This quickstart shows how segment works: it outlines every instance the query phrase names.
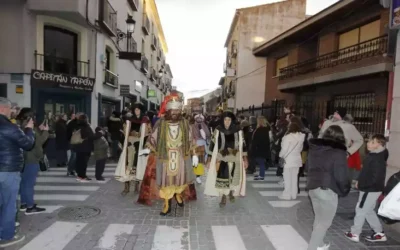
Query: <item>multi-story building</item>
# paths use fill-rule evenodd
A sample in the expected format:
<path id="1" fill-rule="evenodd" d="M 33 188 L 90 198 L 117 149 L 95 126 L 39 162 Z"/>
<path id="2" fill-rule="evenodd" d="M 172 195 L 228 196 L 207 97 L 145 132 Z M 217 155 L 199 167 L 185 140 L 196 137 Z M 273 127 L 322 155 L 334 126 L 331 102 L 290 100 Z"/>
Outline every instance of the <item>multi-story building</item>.
<path id="1" fill-rule="evenodd" d="M 0 37 L 0 93 L 22 106 L 32 107 L 36 110 L 39 121 L 47 113 L 57 114 L 81 111 L 87 113 L 93 125 L 102 124 L 107 116 L 114 110 L 120 110 L 128 103 L 141 101 L 149 108 L 158 106 L 171 86 L 162 87 L 158 83 L 164 80 L 166 69 L 165 56 L 168 50 L 154 0 L 56 0 L 52 1 L 38 0 L 5 0 L 0 2 L 0 26 L 7 35 Z M 123 52 L 135 52 L 136 56 L 127 61 L 120 58 Z M 123 96 L 121 86 L 130 86 L 124 89 Z M 131 30 L 133 22 L 137 29 Z"/>
<path id="2" fill-rule="evenodd" d="M 221 94 L 222 90 L 221 88 L 218 88 L 202 96 L 202 102 L 204 103 L 203 108 L 203 113 L 206 114 L 211 114 L 215 112 L 219 106 L 221 98 Z"/>
<path id="3" fill-rule="evenodd" d="M 393 61 L 394 41 L 388 30 L 389 12 L 381 6 L 378 0 L 370 1 L 343 0 L 322 11 L 253 50 L 255 56 L 267 59 L 264 103 L 268 104 L 275 100 L 283 100 L 287 103 L 296 103 L 297 111 L 310 118 L 316 123 L 314 127 L 324 118 L 333 113 L 338 106 L 346 107 L 349 113 L 354 117 L 356 126 L 366 135 L 375 132 L 384 132 L 386 115 L 385 110 L 388 99 L 388 92 L 389 74 L 393 68 Z"/>
<path id="4" fill-rule="evenodd" d="M 245 8 L 237 9 L 235 14 L 226 40 L 225 47 L 227 51 L 226 61 L 224 67 L 225 78 L 223 82 L 223 95 L 224 107 L 239 109 L 255 104 L 254 103 L 263 102 L 265 90 L 265 66 L 266 62 L 264 58 L 255 57 L 252 52 L 252 49 L 271 39 L 302 21 L 306 18 L 306 0 L 292 0 L 286 1 Z"/>

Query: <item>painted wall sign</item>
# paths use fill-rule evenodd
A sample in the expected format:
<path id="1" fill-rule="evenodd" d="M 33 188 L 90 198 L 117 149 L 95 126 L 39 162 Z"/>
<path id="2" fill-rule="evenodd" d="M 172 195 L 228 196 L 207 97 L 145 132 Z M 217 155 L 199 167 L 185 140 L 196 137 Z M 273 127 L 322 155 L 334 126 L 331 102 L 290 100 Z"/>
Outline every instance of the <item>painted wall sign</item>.
<path id="1" fill-rule="evenodd" d="M 88 92 L 92 92 L 95 84 L 95 79 L 91 78 L 84 77 L 74 76 L 58 73 L 46 72 L 44 71 L 32 70 L 31 75 L 31 84 L 42 87 L 55 87 L 72 90 Z"/>
<path id="2" fill-rule="evenodd" d="M 155 90 L 148 90 L 147 93 L 147 98 L 156 97 L 157 97 L 156 92 Z"/>
<path id="3" fill-rule="evenodd" d="M 392 0 L 391 10 L 390 21 L 390 28 L 395 29 L 399 29 L 400 27 L 400 0 Z"/>

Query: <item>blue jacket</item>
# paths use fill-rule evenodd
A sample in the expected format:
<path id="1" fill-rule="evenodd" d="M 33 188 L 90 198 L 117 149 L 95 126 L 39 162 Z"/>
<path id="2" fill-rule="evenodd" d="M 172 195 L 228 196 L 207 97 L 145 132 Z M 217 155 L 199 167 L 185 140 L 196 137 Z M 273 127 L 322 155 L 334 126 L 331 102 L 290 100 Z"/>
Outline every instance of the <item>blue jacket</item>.
<path id="1" fill-rule="evenodd" d="M 32 129 L 26 129 L 25 133 L 16 125 L 12 123 L 9 119 L 2 115 L 0 115 L 0 172 L 19 172 L 22 170 L 24 162 L 24 157 L 23 152 L 31 150 L 33 148 L 35 140 L 34 138 L 34 134 Z"/>

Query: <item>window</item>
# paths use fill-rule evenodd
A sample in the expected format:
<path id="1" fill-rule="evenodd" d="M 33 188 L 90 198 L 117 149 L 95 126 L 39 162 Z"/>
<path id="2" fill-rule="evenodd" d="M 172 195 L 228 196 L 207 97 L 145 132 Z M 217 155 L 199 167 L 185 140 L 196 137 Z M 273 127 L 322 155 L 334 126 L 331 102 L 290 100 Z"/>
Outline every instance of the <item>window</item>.
<path id="1" fill-rule="evenodd" d="M 288 56 L 287 56 L 280 58 L 276 60 L 276 69 L 275 76 L 279 76 L 280 75 L 280 71 L 283 67 L 284 68 L 288 66 Z"/>
<path id="2" fill-rule="evenodd" d="M 106 64 L 105 66 L 107 70 L 111 70 L 111 52 L 107 47 L 105 52 L 106 54 Z"/>
<path id="3" fill-rule="evenodd" d="M 3 83 L 0 83 L 0 97 L 4 97 L 7 98 L 7 84 Z"/>
<path id="4" fill-rule="evenodd" d="M 376 38 L 380 36 L 380 19 L 375 21 L 367 24 L 339 35 L 339 49 L 347 48 L 348 47 L 353 46 L 360 43 Z"/>
<path id="5" fill-rule="evenodd" d="M 44 70 L 52 72 L 70 74 L 75 75 L 78 73 L 77 56 L 77 52 L 78 38 L 76 34 L 67 30 L 56 27 L 50 26 L 44 26 Z"/>
<path id="6" fill-rule="evenodd" d="M 145 41 L 146 40 L 142 39 L 142 44 L 141 51 L 142 55 L 145 55 Z"/>

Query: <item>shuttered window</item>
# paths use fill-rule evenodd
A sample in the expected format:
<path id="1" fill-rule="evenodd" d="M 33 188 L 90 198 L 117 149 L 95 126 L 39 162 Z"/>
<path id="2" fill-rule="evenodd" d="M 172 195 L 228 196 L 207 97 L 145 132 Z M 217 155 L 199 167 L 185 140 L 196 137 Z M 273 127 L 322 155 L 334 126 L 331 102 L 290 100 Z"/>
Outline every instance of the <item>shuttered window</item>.
<path id="1" fill-rule="evenodd" d="M 275 76 L 279 76 L 280 74 L 280 69 L 284 68 L 288 66 L 288 56 L 287 56 L 277 59 L 276 64 L 276 69 Z"/>
<path id="2" fill-rule="evenodd" d="M 348 47 L 353 46 L 360 43 L 376 38 L 380 36 L 380 19 L 375 21 L 367 24 L 339 35 L 339 49 L 347 48 Z"/>

